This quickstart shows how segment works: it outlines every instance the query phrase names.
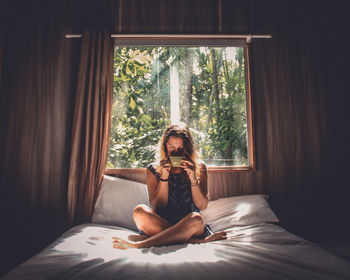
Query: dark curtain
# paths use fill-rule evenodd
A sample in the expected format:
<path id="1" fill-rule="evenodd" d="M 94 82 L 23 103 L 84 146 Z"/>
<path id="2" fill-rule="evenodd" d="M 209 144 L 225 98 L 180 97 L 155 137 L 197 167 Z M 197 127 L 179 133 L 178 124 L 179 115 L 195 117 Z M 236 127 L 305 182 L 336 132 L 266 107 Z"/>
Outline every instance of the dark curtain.
<path id="1" fill-rule="evenodd" d="M 215 33 L 219 32 L 219 11 L 218 0 L 169 0 L 165 1 L 161 0 L 150 0 L 146 1 L 134 0 L 120 0 L 115 1 L 113 21 L 113 33 L 185 33 L 189 34 L 194 33 Z"/>
<path id="2" fill-rule="evenodd" d="M 271 6 L 271 30 L 273 37 L 270 41 L 254 40 L 251 47 L 253 88 L 254 98 L 257 162 L 256 183 L 265 192 L 269 193 L 271 201 L 284 226 L 297 233 L 315 241 L 335 237 L 339 239 L 347 238 L 349 231 L 343 221 L 350 210 L 347 200 L 349 189 L 343 184 L 349 180 L 346 174 L 349 167 L 349 134 L 346 128 L 349 118 L 349 93 L 346 76 L 348 71 L 345 66 L 349 63 L 349 53 L 344 44 L 339 41 L 339 37 L 345 32 L 348 20 L 338 0 L 331 6 L 327 3 L 315 5 L 310 1 L 276 2 Z"/>
<path id="3" fill-rule="evenodd" d="M 72 106 L 75 88 L 74 84 L 76 68 L 71 52 L 77 42 L 66 40 L 64 36 L 66 32 L 64 27 L 65 9 L 63 1 L 14 1 L 1 1 L 1 17 L 3 38 L 0 42 L 2 53 L 0 108 L 0 217 L 1 222 L 0 239 L 0 274 L 14 265 L 25 260 L 47 245 L 67 228 L 67 192 L 72 112 Z"/>
<path id="4" fill-rule="evenodd" d="M 257 141 L 256 146 L 258 163 L 257 184 L 261 185 L 263 191 L 269 193 L 273 205 L 278 212 L 283 224 L 292 229 L 303 233 L 316 231 L 316 221 L 321 213 L 320 203 L 324 202 L 325 188 L 322 177 L 327 159 L 325 155 L 327 137 L 325 97 L 327 93 L 325 87 L 330 80 L 325 80 L 327 67 L 324 61 L 327 55 L 325 28 L 328 23 L 322 16 L 323 8 L 315 7 L 309 3 L 296 1 L 288 3 L 276 3 L 271 9 L 271 22 L 273 38 L 269 41 L 259 40 L 254 40 L 251 47 L 255 108 Z"/>
<path id="5" fill-rule="evenodd" d="M 102 180 L 103 173 L 107 162 L 108 145 L 110 130 L 111 109 L 113 96 L 113 47 L 111 41 L 110 33 L 106 31 L 92 30 L 87 30 L 84 34 L 82 39 L 77 89 L 74 110 L 74 114 L 69 174 L 68 195 L 68 207 L 69 217 L 72 224 L 90 221 L 94 204 L 98 194 Z"/>
<path id="6" fill-rule="evenodd" d="M 1 90 L 1 86 L 2 82 L 1 84 L 2 70 L 2 64 L 3 58 L 2 60 L 3 55 L 4 39 L 4 25 L 1 21 L 0 26 L 0 88 Z M 0 15 L 1 17 L 1 13 Z"/>
<path id="7" fill-rule="evenodd" d="M 263 34 L 271 32 L 271 13 L 273 4 L 273 0 L 266 0 L 262 1 L 256 0 L 163 0 L 116 0 L 111 8 L 114 9 L 112 27 L 112 33 L 160 33 L 189 34 L 193 33 L 200 34 L 243 34 L 258 33 Z"/>

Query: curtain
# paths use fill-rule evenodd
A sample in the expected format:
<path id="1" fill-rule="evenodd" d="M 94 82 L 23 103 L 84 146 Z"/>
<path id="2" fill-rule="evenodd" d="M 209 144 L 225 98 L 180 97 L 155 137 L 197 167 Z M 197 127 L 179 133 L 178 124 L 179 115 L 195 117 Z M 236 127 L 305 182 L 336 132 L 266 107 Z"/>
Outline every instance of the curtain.
<path id="1" fill-rule="evenodd" d="M 0 219 L 2 224 L 0 232 L 0 274 L 30 257 L 39 250 L 46 246 L 67 228 L 67 190 L 72 116 L 72 106 L 75 94 L 77 65 L 79 60 L 71 57 L 71 48 L 74 43 L 74 51 L 80 50 L 80 42 L 66 40 L 64 26 L 65 8 L 61 1 L 46 1 L 42 0 L 28 1 L 10 0 L 12 1 L 0 1 L 0 50 L 1 64 L 0 118 Z"/>
<path id="2" fill-rule="evenodd" d="M 0 24 L 0 89 L 1 91 L 1 86 L 2 82 L 1 84 L 2 76 L 2 64 L 3 48 L 3 39 L 4 41 L 3 34 L 3 26 L 4 25 Z"/>
<path id="3" fill-rule="evenodd" d="M 1 97 L 2 88 L 1 90 L 2 80 L 2 71 L 3 65 L 2 67 L 3 61 L 3 57 L 4 39 L 4 28 L 5 24 L 4 9 L 4 3 L 1 2 L 0 7 L 0 95 Z"/>
<path id="4" fill-rule="evenodd" d="M 220 32 L 220 14 L 218 2 L 221 0 L 169 0 L 171 1 L 155 0 L 141 1 L 137 0 L 117 0 L 113 8 L 114 10 L 112 33 L 175 33 L 182 34 L 201 33 L 208 34 Z"/>
<path id="5" fill-rule="evenodd" d="M 103 174 L 107 160 L 108 144 L 110 131 L 111 111 L 113 92 L 112 88 L 113 74 L 113 48 L 109 33 L 105 31 L 91 29 L 84 32 L 82 40 L 80 60 L 74 112 L 71 151 L 69 175 L 68 188 L 68 213 L 71 224 L 75 224 L 88 221 L 90 220 L 95 202 L 102 182 Z"/>

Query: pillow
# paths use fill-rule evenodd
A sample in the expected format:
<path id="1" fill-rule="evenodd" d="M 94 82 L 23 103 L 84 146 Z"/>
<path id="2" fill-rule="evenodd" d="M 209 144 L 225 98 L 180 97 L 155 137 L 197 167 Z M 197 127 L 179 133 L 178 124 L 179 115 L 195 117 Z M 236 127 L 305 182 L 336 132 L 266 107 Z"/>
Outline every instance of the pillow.
<path id="1" fill-rule="evenodd" d="M 232 226 L 242 226 L 266 222 L 280 222 L 270 207 L 266 199 L 266 195 L 252 195 L 236 196 L 218 199 L 213 201 L 209 201 L 207 208 L 201 212 L 205 221 L 211 228 L 213 232 L 219 231 Z"/>
<path id="2" fill-rule="evenodd" d="M 134 207 L 141 203 L 150 206 L 149 202 L 147 186 L 144 184 L 128 180 L 105 175 L 102 184 L 100 192 L 95 205 L 91 222 L 96 223 L 114 225 L 123 227 L 137 231 L 137 227 L 133 220 L 132 214 Z"/>

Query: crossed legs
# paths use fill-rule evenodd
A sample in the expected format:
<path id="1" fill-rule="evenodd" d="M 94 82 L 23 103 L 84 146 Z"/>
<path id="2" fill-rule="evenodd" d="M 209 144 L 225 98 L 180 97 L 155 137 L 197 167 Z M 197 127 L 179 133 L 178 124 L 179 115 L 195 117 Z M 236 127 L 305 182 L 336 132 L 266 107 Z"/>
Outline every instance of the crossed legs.
<path id="1" fill-rule="evenodd" d="M 135 243 L 131 243 L 127 241 L 117 237 L 114 238 L 114 248 L 126 249 L 131 248 L 144 248 L 189 242 L 192 243 L 198 243 L 212 241 L 226 238 L 226 233 L 224 232 L 215 233 L 206 240 L 196 238 L 196 236 L 203 234 L 205 225 L 202 216 L 198 213 L 194 212 L 187 215 L 175 225 L 172 225 L 155 213 L 152 209 L 145 205 L 139 205 L 134 209 L 133 216 L 137 227 L 146 234 L 144 240 L 139 240 Z"/>

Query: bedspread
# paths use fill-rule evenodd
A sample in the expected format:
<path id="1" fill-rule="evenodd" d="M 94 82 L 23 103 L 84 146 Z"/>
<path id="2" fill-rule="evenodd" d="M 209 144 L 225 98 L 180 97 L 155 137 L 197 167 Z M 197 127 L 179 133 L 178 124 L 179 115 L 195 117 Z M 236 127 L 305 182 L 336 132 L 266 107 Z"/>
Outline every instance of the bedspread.
<path id="1" fill-rule="evenodd" d="M 125 250 L 113 249 L 112 242 L 112 236 L 118 236 L 124 238 L 136 232 L 124 228 L 97 224 L 85 224 L 77 226 L 69 230 L 45 249 L 4 276 L 3 279 L 145 279 L 174 279 L 178 280 L 193 279 L 209 280 L 218 279 L 350 279 L 350 263 L 328 253 L 316 245 L 290 233 L 278 225 L 266 223 L 247 226 L 236 226 L 227 229 L 228 233 L 227 240 L 198 244 L 184 244 L 142 249 L 133 249 Z"/>

